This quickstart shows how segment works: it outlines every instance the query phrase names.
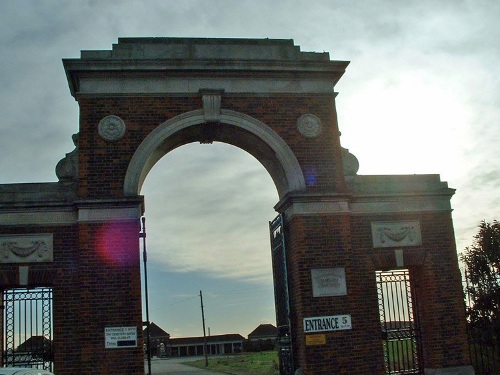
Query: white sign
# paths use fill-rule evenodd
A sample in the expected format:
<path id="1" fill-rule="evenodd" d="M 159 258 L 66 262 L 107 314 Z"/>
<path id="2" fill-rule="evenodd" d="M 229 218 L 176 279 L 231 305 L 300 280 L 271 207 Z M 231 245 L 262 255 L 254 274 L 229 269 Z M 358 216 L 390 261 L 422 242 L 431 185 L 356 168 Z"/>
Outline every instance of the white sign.
<path id="1" fill-rule="evenodd" d="M 134 325 L 130 327 L 105 327 L 105 349 L 120 348 L 124 348 L 137 347 L 137 329 Z"/>
<path id="2" fill-rule="evenodd" d="M 341 296 L 347 294 L 345 273 L 345 268 L 331 268 L 327 269 L 311 269 L 311 275 L 313 291 L 313 297 L 336 296 Z"/>
<path id="3" fill-rule="evenodd" d="M 352 329 L 351 320 L 351 315 L 334 315 L 336 316 L 312 317 L 308 318 L 304 318 L 304 333 L 308 333 L 321 332 L 343 330 L 348 330 Z"/>

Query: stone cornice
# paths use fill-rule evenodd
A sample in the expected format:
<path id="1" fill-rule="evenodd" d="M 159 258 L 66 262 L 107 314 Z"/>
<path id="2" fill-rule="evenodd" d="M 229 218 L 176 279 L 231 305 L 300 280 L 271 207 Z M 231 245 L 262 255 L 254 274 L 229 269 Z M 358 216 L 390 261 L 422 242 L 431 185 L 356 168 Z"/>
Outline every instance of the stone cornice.
<path id="1" fill-rule="evenodd" d="M 82 200 L 75 202 L 78 209 L 78 223 L 95 223 L 112 221 L 131 220 L 137 220 L 144 214 L 144 202 L 142 196 L 117 199 L 91 200 Z"/>
<path id="2" fill-rule="evenodd" d="M 81 58 L 62 59 L 72 95 L 76 98 L 82 95 L 122 95 L 175 94 L 196 92 L 200 89 L 223 89 L 228 93 L 329 93 L 343 74 L 349 62 L 330 60 L 329 53 L 301 52 L 299 47 L 294 45 L 292 40 L 250 39 L 189 38 L 123 38 L 109 51 L 82 51 Z"/>
<path id="3" fill-rule="evenodd" d="M 125 76 L 121 73 L 115 74 L 106 72 L 101 75 L 78 75 L 70 79 L 70 90 L 75 98 L 86 96 L 147 96 L 170 95 L 175 96 L 196 94 L 203 89 L 223 89 L 226 94 L 263 95 L 330 95 L 333 91 L 335 80 L 311 77 L 280 77 L 276 75 L 265 77 L 257 77 L 253 74 L 251 79 L 245 71 L 240 77 L 232 76 L 218 77 L 210 72 L 206 72 L 199 76 L 185 76 L 179 77 L 163 74 L 146 76 L 129 74 Z"/>
<path id="4" fill-rule="evenodd" d="M 40 226 L 63 225 L 72 225 L 77 223 L 77 213 L 73 205 L 68 206 L 36 207 L 27 207 L 11 209 L 0 209 L 0 226 Z"/>
<path id="5" fill-rule="evenodd" d="M 431 192 L 416 194 L 407 193 L 367 194 L 360 195 L 350 194 L 299 194 L 287 195 L 276 204 L 274 208 L 279 212 L 284 212 L 287 218 L 290 218 L 297 215 L 325 215 L 323 214 L 360 216 L 367 215 L 381 215 L 405 213 L 440 212 L 452 212 L 450 200 L 453 189 L 446 189 L 442 192 Z"/>
<path id="6" fill-rule="evenodd" d="M 287 220 L 296 215 L 311 215 L 334 214 L 349 214 L 349 197 L 343 194 L 302 194 L 287 194 L 274 206 L 275 210 L 279 212 L 284 212 Z"/>

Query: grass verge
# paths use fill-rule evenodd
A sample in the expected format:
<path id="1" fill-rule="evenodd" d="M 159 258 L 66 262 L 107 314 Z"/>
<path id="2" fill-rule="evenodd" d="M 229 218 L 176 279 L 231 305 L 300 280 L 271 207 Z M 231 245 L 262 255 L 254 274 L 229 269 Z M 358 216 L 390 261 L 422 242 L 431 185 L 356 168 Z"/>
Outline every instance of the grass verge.
<path id="1" fill-rule="evenodd" d="M 279 373 L 278 356 L 276 351 L 264 351 L 266 352 L 244 353 L 232 356 L 225 356 L 209 357 L 208 363 L 208 367 L 205 366 L 205 359 L 184 364 L 188 365 L 219 372 L 236 375 L 278 375 Z"/>

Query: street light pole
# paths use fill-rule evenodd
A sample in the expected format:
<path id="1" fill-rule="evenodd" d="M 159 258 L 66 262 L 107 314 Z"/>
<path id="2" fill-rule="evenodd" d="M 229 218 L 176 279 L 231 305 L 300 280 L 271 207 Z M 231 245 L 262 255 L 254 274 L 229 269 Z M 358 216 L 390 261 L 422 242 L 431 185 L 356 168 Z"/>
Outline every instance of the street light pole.
<path id="1" fill-rule="evenodd" d="M 138 236 L 143 239 L 143 252 L 144 274 L 145 300 L 146 324 L 147 333 L 146 342 L 146 347 L 148 370 L 148 375 L 151 375 L 151 361 L 150 338 L 150 327 L 149 312 L 148 289 L 147 264 L 146 236 L 145 218 L 143 215 L 141 219 L 142 221 L 142 231 Z"/>
<path id="2" fill-rule="evenodd" d="M 208 356 L 207 349 L 206 334 L 205 325 L 204 310 L 203 301 L 202 292 L 200 289 L 200 298 L 201 306 L 202 318 L 203 328 L 204 346 L 205 362 L 205 366 L 208 367 Z"/>

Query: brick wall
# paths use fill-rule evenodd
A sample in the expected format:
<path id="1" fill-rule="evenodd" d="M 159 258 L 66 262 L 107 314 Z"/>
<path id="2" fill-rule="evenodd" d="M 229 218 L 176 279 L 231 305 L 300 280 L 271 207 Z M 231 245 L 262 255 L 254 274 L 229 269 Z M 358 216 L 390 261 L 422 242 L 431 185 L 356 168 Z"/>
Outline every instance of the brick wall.
<path id="1" fill-rule="evenodd" d="M 135 348 L 111 349 L 105 349 L 104 331 L 105 327 L 126 327 L 133 326 L 137 327 L 138 338 L 142 338 L 142 322 L 139 241 L 138 236 L 140 224 L 136 221 L 123 221 L 92 224 L 79 224 L 80 274 L 79 281 L 81 290 L 80 294 L 81 350 L 81 374 L 108 374 L 119 373 L 138 374 L 143 373 L 143 361 L 137 361 L 137 357 L 142 358 L 142 342 Z"/>
<path id="2" fill-rule="evenodd" d="M 202 108 L 201 96 L 189 97 L 91 98 L 79 98 L 80 110 L 79 170 L 80 179 L 79 196 L 88 198 L 103 197 L 118 197 L 122 195 L 124 180 L 128 165 L 137 147 L 151 131 L 167 120 L 186 112 Z M 288 97 L 258 97 L 254 98 L 231 96 L 222 96 L 222 108 L 233 110 L 249 115 L 267 124 L 283 138 L 291 148 L 305 172 L 311 193 L 344 190 L 342 175 L 340 148 L 333 96 L 313 96 L 304 98 Z M 110 114 L 119 116 L 126 123 L 127 131 L 121 140 L 114 142 L 107 142 L 98 135 L 98 124 L 101 119 Z M 310 139 L 301 136 L 296 125 L 297 118 L 306 113 L 313 113 L 321 119 L 323 126 L 323 131 L 319 137 Z"/>
<path id="3" fill-rule="evenodd" d="M 383 266 L 396 267 L 392 249 L 373 249 L 371 229 L 371 221 L 419 220 L 424 244 L 415 248 L 405 248 L 405 261 L 410 258 L 412 279 L 416 287 L 418 309 L 422 323 L 425 368 L 436 368 L 465 365 L 468 357 L 465 336 L 463 301 L 450 212 L 436 213 L 377 215 L 353 215 L 348 210 L 338 213 L 295 214 L 285 218 L 286 243 L 291 293 L 291 313 L 295 362 L 308 374 L 383 374 L 383 358 L 375 274 Z M 141 290 L 140 280 L 139 221 L 133 220 L 85 222 L 81 220 L 78 224 L 63 226 L 12 226 L 0 227 L 2 234 L 44 232 L 54 233 L 54 263 L 30 265 L 30 275 L 38 285 L 54 286 L 54 345 L 56 374 L 111 374 L 116 373 L 143 374 Z M 125 175 L 132 156 L 143 140 L 159 125 L 176 116 L 203 107 L 201 97 L 196 95 L 184 97 L 80 97 L 79 182 L 78 190 L 79 202 L 74 202 L 75 210 L 85 201 L 108 209 L 109 198 L 122 198 Z M 289 96 L 240 96 L 222 95 L 222 108 L 239 112 L 253 117 L 271 127 L 291 148 L 305 174 L 309 202 L 320 203 L 321 196 L 348 198 L 341 163 L 341 150 L 333 95 Z M 352 330 L 326 332 L 326 345 L 306 346 L 303 322 L 304 317 L 327 316 L 351 314 Z M 311 269 L 345 267 L 348 295 L 333 297 L 312 297 Z M 138 326 L 138 348 L 104 349 L 104 328 L 114 326 Z M 123 138 L 115 142 L 107 142 L 98 135 L 98 122 L 107 115 L 118 115 L 127 124 L 127 130 Z M 296 120 L 305 113 L 312 113 L 321 119 L 323 130 L 318 138 L 304 138 L 297 129 Z M 18 265 L 2 265 L 0 287 L 16 287 Z M 174 141 L 176 146 L 200 139 L 202 125 L 197 125 L 191 133 L 179 135 Z M 284 197 L 280 204 L 285 208 L 288 197 Z"/>
<path id="4" fill-rule="evenodd" d="M 353 217 L 351 226 L 352 230 L 353 248 L 358 255 L 365 258 L 365 263 L 369 276 L 377 270 L 383 270 L 378 263 L 371 261 L 385 257 L 384 269 L 397 269 L 393 248 L 374 249 L 372 245 L 371 232 L 371 221 L 419 221 L 422 235 L 422 246 L 403 248 L 406 265 L 411 274 L 411 283 L 415 290 L 415 307 L 417 311 L 421 329 L 421 341 L 423 352 L 423 363 L 420 367 L 431 368 L 439 368 L 468 365 L 470 363 L 466 336 L 464 303 L 460 272 L 459 270 L 451 216 L 449 212 L 441 213 L 400 214 L 384 215 L 367 215 L 363 217 Z"/>
<path id="5" fill-rule="evenodd" d="M 56 373 L 79 373 L 81 344 L 81 323 L 80 316 L 81 312 L 80 295 L 81 291 L 79 279 L 80 270 L 77 229 L 76 224 L 66 226 L 19 226 L 15 227 L 7 226 L 0 227 L 0 231 L 3 235 L 12 234 L 53 233 L 54 258 L 52 263 L 35 263 L 25 264 L 29 266 L 28 287 L 53 287 L 53 303 L 54 325 L 53 350 L 55 355 Z M 0 289 L 19 288 L 18 269 L 22 264 L 2 264 L 1 270 Z"/>
<path id="6" fill-rule="evenodd" d="M 295 357 L 305 374 L 372 374 L 383 373 L 383 359 L 376 287 L 375 280 L 367 253 L 352 246 L 351 233 L 351 218 L 347 215 L 319 215 L 295 217 L 288 222 L 287 229 L 288 238 L 287 253 L 290 276 L 292 308 L 292 324 L 294 328 Z M 327 345 L 315 346 L 305 346 L 305 336 L 303 330 L 303 318 L 309 317 L 339 315 L 350 314 L 352 321 L 352 330 L 326 332 Z M 311 277 L 311 269 L 331 268 L 344 267 L 346 272 L 347 296 L 313 297 Z"/>

